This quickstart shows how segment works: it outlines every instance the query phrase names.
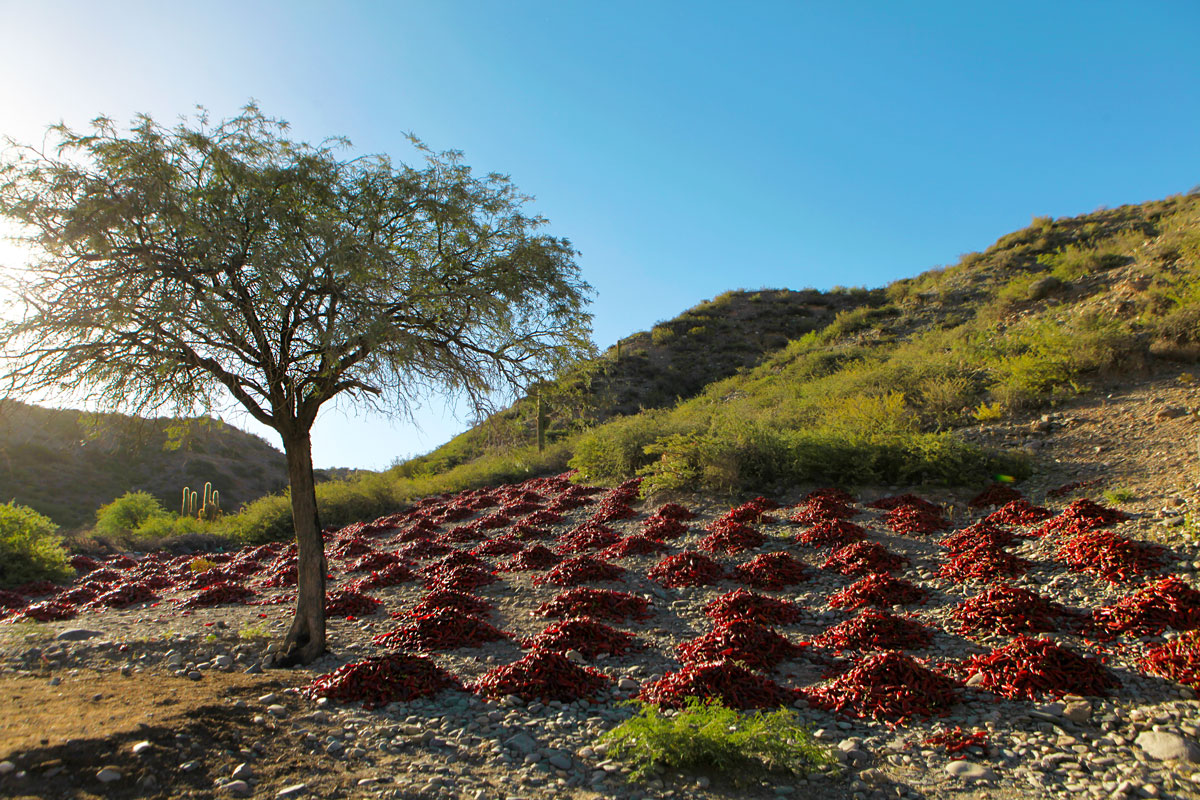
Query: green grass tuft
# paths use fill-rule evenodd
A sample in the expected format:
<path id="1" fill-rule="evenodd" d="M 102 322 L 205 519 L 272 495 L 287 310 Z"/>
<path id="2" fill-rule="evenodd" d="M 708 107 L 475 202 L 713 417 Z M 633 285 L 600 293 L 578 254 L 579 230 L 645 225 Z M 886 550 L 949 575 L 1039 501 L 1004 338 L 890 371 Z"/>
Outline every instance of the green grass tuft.
<path id="1" fill-rule="evenodd" d="M 690 697 L 688 707 L 673 715 L 666 715 L 655 706 L 643 704 L 641 713 L 604 734 L 601 740 L 609 745 L 609 757 L 630 763 L 632 779 L 644 778 L 656 767 L 721 772 L 736 780 L 741 773 L 766 771 L 789 772 L 801 775 L 836 762 L 828 750 L 816 742 L 808 728 L 801 725 L 793 711 L 782 709 L 769 713 L 741 713 L 712 700 L 706 702 Z"/>

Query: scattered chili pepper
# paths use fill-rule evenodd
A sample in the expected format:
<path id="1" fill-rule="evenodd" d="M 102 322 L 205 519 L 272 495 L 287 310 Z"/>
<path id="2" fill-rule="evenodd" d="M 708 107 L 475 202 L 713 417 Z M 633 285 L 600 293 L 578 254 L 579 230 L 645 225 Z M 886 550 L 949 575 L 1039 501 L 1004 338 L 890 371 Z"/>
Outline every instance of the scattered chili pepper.
<path id="1" fill-rule="evenodd" d="M 985 748 L 988 743 L 988 731 L 981 729 L 969 733 L 957 726 L 951 730 L 943 731 L 925 738 L 922 742 L 923 747 L 942 747 L 949 756 L 960 753 L 972 747 Z"/>

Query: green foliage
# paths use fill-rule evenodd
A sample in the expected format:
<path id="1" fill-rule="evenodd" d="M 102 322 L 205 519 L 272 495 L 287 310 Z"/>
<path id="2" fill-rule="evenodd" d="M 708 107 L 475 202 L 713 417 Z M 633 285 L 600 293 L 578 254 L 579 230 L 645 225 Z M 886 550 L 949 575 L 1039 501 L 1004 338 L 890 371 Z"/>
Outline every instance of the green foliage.
<path id="1" fill-rule="evenodd" d="M 749 771 L 755 774 L 765 771 L 786 772 L 804 776 L 813 769 L 835 765 L 836 761 L 829 752 L 816 741 L 808 728 L 800 724 L 794 712 L 783 708 L 770 713 L 740 713 L 714 700 L 706 702 L 691 697 L 685 709 L 669 715 L 650 705 L 643 705 L 640 713 L 604 734 L 601 740 L 609 745 L 609 756 L 630 764 L 632 779 L 642 779 L 657 767 L 725 773 L 736 782 Z"/>
<path id="2" fill-rule="evenodd" d="M 630 476 L 650 462 L 647 446 L 663 438 L 682 432 L 678 423 L 673 422 L 672 415 L 664 411 L 645 411 L 640 414 L 619 418 L 586 433 L 577 442 L 569 466 L 579 470 L 595 480 L 616 480 Z"/>
<path id="3" fill-rule="evenodd" d="M 1135 500 L 1138 496 L 1137 492 L 1128 487 L 1117 487 L 1103 492 L 1103 496 L 1110 504 L 1117 505 L 1124 504 Z"/>
<path id="4" fill-rule="evenodd" d="M 73 573 L 69 566 L 62 539 L 57 532 L 57 526 L 48 518 L 27 507 L 10 502 L 0 506 L 0 588 L 9 588 L 26 582 L 45 579 L 59 581 L 69 578 Z"/>
<path id="5" fill-rule="evenodd" d="M 97 510 L 96 515 L 95 533 L 124 541 L 145 524 L 155 518 L 166 518 L 169 514 L 159 501 L 150 493 L 143 491 L 129 491 Z"/>
<path id="6" fill-rule="evenodd" d="M 1037 262 L 1051 269 L 1051 275 L 1061 280 L 1070 282 L 1079 280 L 1122 265 L 1129 260 L 1125 255 L 1110 251 L 1099 251 L 1095 249 L 1071 245 L 1052 253 L 1046 253 L 1038 256 Z"/>

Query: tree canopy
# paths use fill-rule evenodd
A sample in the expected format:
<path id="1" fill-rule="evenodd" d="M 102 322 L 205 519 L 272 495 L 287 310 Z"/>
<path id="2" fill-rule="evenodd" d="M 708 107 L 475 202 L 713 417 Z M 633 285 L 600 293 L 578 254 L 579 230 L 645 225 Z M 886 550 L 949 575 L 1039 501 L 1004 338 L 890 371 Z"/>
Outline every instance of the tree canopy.
<path id="1" fill-rule="evenodd" d="M 589 286 L 581 278 L 570 241 L 541 232 L 546 220 L 523 212 L 528 200 L 504 175 L 475 176 L 455 151 L 436 153 L 409 136 L 426 160 L 420 168 L 394 162 L 385 155 L 342 157 L 349 144 L 340 138 L 312 145 L 287 138 L 287 125 L 250 106 L 233 118 L 213 124 L 204 112 L 169 129 L 143 115 L 125 132 L 107 117 L 95 120 L 87 133 L 53 126 L 48 147 L 10 144 L 0 165 L 0 215 L 19 223 L 38 258 L 9 280 L 9 319 L 0 323 L 0 367 L 9 397 L 49 390 L 92 399 L 104 407 L 144 413 L 162 409 L 191 412 L 233 399 L 259 421 L 279 431 L 289 462 L 294 520 L 300 545 L 301 605 L 288 642 L 308 661 L 324 649 L 323 572 L 308 434 L 322 405 L 340 394 L 398 411 L 429 390 L 463 393 L 480 407 L 499 390 L 537 380 L 590 351 Z"/>

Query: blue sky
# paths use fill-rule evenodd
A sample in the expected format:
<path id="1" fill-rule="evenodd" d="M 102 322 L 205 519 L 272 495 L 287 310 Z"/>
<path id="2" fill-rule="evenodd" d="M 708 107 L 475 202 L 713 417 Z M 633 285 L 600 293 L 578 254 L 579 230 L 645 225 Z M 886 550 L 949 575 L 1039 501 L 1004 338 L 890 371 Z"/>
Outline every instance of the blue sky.
<path id="1" fill-rule="evenodd" d="M 823 3 L 613 2 L 227 2 L 181 3 L 0 0 L 5 32 L 0 54 L 0 132 L 28 142 L 58 119 L 78 126 L 102 112 L 122 121 L 143 110 L 167 122 L 202 103 L 216 116 L 229 116 L 252 97 L 269 114 L 289 120 L 298 139 L 347 135 L 357 150 L 413 159 L 401 133 L 411 130 L 435 149 L 461 149 L 475 170 L 507 172 L 521 189 L 538 197 L 534 208 L 582 252 L 578 263 L 596 290 L 595 337 L 601 348 L 730 288 L 876 286 L 955 260 L 1042 215 L 1063 216 L 1185 192 L 1200 182 L 1200 59 L 1194 57 L 1200 5 L 1194 2 Z M 330 408 L 313 431 L 317 466 L 383 467 L 397 458 L 429 450 L 462 428 L 437 397 L 416 415 L 421 426 Z"/>

